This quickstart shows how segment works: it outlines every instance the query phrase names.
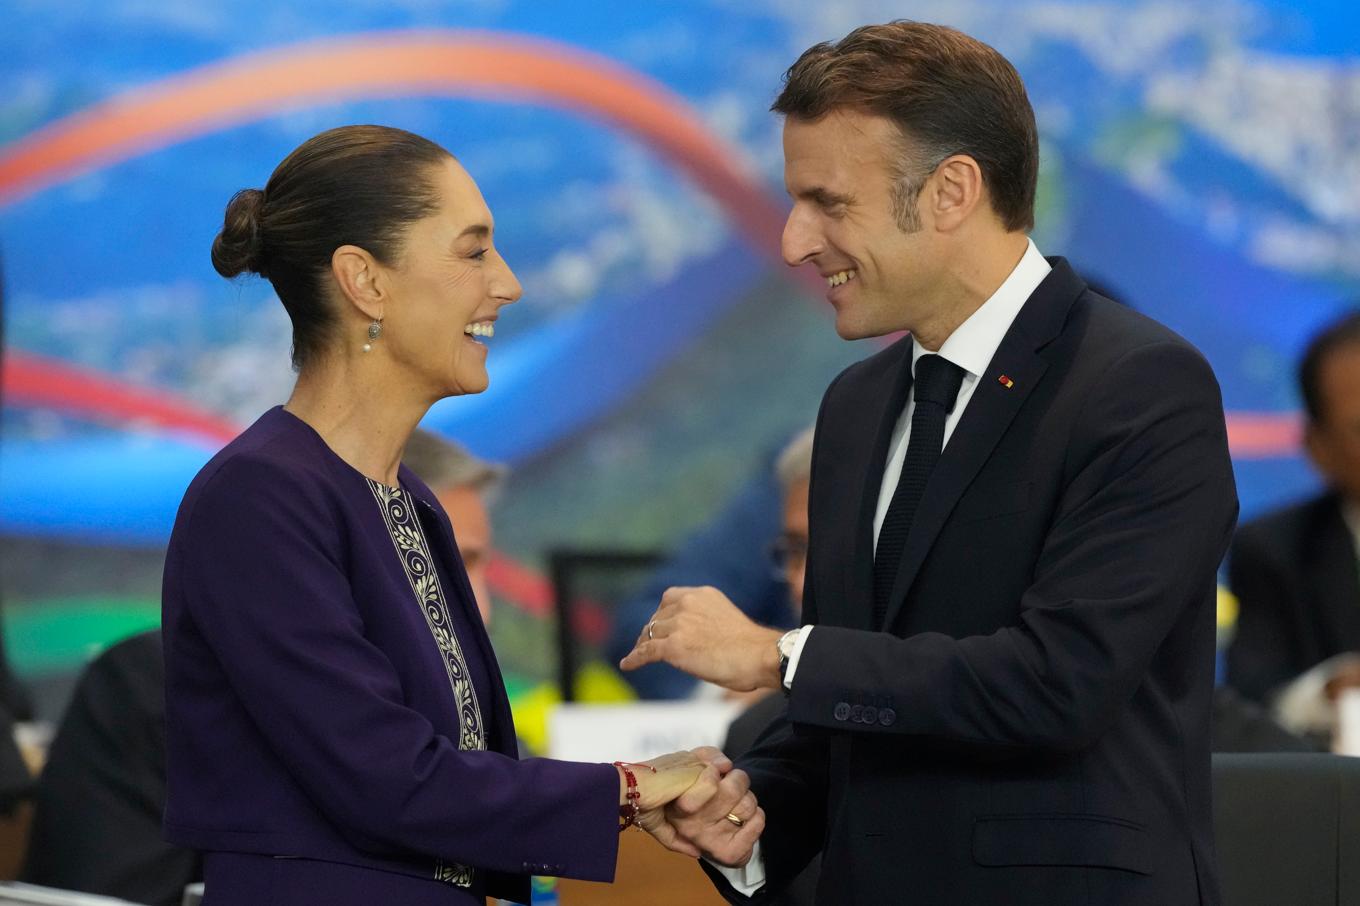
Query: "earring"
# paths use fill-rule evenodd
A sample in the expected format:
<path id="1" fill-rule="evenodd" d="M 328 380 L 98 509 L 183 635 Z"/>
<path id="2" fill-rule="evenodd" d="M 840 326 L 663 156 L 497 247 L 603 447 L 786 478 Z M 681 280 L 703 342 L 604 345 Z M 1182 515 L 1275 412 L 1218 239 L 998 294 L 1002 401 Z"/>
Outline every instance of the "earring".
<path id="1" fill-rule="evenodd" d="M 382 324 L 380 320 L 374 319 L 369 326 L 367 331 L 367 335 L 370 342 L 364 344 L 361 350 L 365 353 L 371 351 L 372 346 L 372 342 L 380 338 L 382 333 Z"/>

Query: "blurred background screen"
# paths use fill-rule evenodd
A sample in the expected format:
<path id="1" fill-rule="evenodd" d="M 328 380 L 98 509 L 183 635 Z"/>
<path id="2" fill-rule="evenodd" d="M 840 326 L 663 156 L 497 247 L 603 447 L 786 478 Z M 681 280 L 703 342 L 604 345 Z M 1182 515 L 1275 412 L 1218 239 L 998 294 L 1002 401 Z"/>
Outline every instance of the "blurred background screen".
<path id="1" fill-rule="evenodd" d="M 795 430 L 813 420 L 822 390 L 841 368 L 878 347 L 838 340 L 819 290 L 778 261 L 778 234 L 785 211 L 779 121 L 767 112 L 784 70 L 811 42 L 838 38 L 856 25 L 903 16 L 955 25 L 993 44 L 1022 71 L 1044 140 L 1035 240 L 1114 296 L 1178 330 L 1207 354 L 1223 386 L 1244 517 L 1311 491 L 1316 481 L 1300 457 L 1293 363 L 1309 334 L 1360 297 L 1360 6 L 1339 0 L 865 2 L 816 0 L 546 3 L 523 0 L 160 3 L 11 0 L 0 39 L 0 234 L 5 289 L 0 508 L 6 648 L 46 719 L 57 716 L 74 673 L 102 644 L 157 623 L 162 552 L 184 487 L 215 449 L 290 391 L 288 319 L 264 280 L 220 280 L 207 255 L 231 193 L 264 184 L 276 162 L 311 134 L 340 123 L 381 122 L 422 133 L 451 149 L 478 181 L 496 215 L 498 244 L 525 284 L 524 301 L 504 311 L 491 346 L 489 392 L 437 404 L 424 425 L 514 469 L 495 506 L 494 635 L 518 712 L 550 702 L 557 656 L 547 552 L 560 547 L 665 551 L 718 512 Z"/>

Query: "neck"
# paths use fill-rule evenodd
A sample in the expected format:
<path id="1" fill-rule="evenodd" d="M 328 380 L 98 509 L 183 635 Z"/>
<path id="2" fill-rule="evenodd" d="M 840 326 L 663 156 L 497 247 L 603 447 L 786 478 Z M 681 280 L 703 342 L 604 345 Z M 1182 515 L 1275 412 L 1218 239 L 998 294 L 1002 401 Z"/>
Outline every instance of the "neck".
<path id="1" fill-rule="evenodd" d="M 922 319 L 922 323 L 911 328 L 912 334 L 922 347 L 932 352 L 938 351 L 951 334 L 981 307 L 1000 287 L 1015 269 L 1027 250 L 1028 240 L 1026 234 L 1018 232 L 992 233 L 984 236 L 962 237 L 961 246 L 970 252 L 944 275 L 939 304 L 930 307 L 932 314 Z"/>
<path id="2" fill-rule="evenodd" d="M 338 456 L 366 477 L 394 487 L 398 482 L 397 473 L 407 440 L 434 400 L 414 397 L 407 383 L 405 391 L 382 360 L 365 361 L 357 356 L 336 355 L 303 369 L 285 409 L 312 427 Z"/>

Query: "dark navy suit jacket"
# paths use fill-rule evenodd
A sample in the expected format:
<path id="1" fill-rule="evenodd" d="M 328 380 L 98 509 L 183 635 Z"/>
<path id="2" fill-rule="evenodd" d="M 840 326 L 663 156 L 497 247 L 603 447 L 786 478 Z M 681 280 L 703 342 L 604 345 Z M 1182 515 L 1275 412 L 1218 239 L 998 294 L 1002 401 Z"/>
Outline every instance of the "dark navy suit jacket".
<path id="1" fill-rule="evenodd" d="M 804 613 L 814 626 L 797 668 L 785 720 L 777 720 L 738 766 L 747 770 L 768 818 L 763 844 L 771 891 L 795 874 L 815 851 L 824 851 L 818 901 L 848 905 L 909 901 L 941 906 L 1005 903 L 1009 906 L 1216 906 L 1220 902 L 1210 812 L 1210 711 L 1214 669 L 1216 569 L 1229 538 L 1237 507 L 1219 387 L 1200 353 L 1171 331 L 1090 291 L 1061 258 L 1026 302 L 977 387 L 923 494 L 900 562 L 885 633 L 872 628 L 872 523 L 890 437 L 911 383 L 909 338 L 849 368 L 828 389 L 818 418 L 810 496 L 811 533 Z"/>
<path id="2" fill-rule="evenodd" d="M 168 798 L 164 822 L 168 840 L 203 851 L 297 858 L 343 866 L 353 902 L 365 902 L 350 866 L 420 877 L 448 887 L 447 903 L 482 903 L 485 894 L 526 902 L 530 873 L 611 881 L 616 860 L 618 779 L 613 766 L 517 759 L 514 727 L 497 662 L 476 608 L 447 517 L 427 488 L 403 466 L 399 494 L 370 481 L 336 456 L 310 427 L 280 407 L 267 413 L 205 466 L 185 494 L 169 546 L 162 600 L 167 694 Z"/>

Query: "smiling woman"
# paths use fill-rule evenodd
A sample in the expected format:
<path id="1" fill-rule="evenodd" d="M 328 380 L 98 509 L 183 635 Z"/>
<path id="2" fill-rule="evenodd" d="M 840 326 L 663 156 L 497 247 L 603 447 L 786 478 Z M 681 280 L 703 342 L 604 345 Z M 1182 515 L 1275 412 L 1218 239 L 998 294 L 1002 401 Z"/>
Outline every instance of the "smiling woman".
<path id="1" fill-rule="evenodd" d="M 297 385 L 286 405 L 270 410 L 203 468 L 184 496 L 168 549 L 163 602 L 167 716 L 167 839 L 205 852 L 204 875 L 213 904 L 480 904 L 487 895 L 525 902 L 531 873 L 607 881 L 613 876 L 621 817 L 668 839 L 661 808 L 702 777 L 710 784 L 731 765 L 714 750 L 663 756 L 644 767 L 518 759 L 507 695 L 447 515 L 426 485 L 400 462 L 408 438 L 433 401 L 487 388 L 486 345 L 500 308 L 520 297 L 520 285 L 493 245 L 494 220 L 475 182 L 449 153 L 424 138 L 383 126 L 352 126 L 321 133 L 287 156 L 262 190 L 246 189 L 232 199 L 213 249 L 214 266 L 226 277 L 249 271 L 269 278 L 292 319 Z M 749 847 L 762 823 L 753 802 L 736 806 L 749 821 L 732 839 Z"/>

